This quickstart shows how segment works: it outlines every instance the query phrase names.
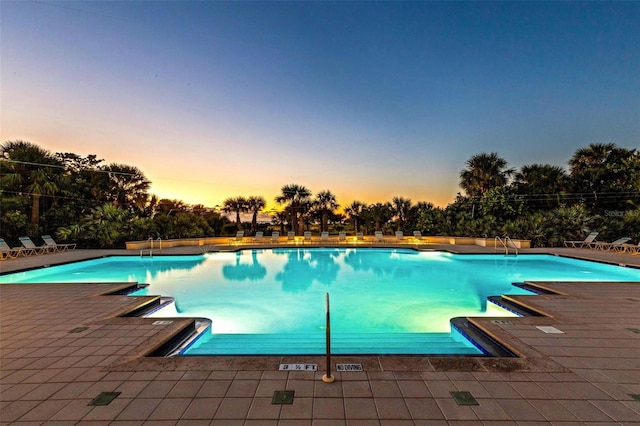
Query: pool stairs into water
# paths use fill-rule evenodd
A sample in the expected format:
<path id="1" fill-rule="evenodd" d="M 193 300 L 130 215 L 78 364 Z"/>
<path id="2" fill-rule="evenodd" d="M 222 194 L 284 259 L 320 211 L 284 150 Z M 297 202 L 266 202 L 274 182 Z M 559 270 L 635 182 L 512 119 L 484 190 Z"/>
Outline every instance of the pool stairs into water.
<path id="1" fill-rule="evenodd" d="M 397 354 L 452 355 L 481 355 L 482 352 L 461 337 L 457 339 L 448 333 L 332 333 L 331 340 L 331 350 L 334 355 L 358 355 L 369 354 L 374 355 Z M 183 355 L 308 355 L 312 354 L 321 355 L 325 353 L 325 334 L 321 333 L 275 334 L 216 334 L 200 339 L 181 354 Z"/>

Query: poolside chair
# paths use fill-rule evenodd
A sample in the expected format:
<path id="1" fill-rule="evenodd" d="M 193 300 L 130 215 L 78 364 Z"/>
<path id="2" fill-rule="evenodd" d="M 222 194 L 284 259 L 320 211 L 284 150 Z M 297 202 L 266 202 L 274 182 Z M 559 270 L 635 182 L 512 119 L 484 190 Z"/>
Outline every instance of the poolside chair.
<path id="1" fill-rule="evenodd" d="M 329 238 L 329 234 L 328 231 L 322 231 L 320 237 L 321 242 L 327 242 Z"/>
<path id="2" fill-rule="evenodd" d="M 413 231 L 413 235 L 414 241 L 418 242 L 422 240 L 422 236 L 421 231 Z"/>
<path id="3" fill-rule="evenodd" d="M 76 244 L 75 243 L 63 244 L 59 244 L 49 235 L 42 235 L 42 238 L 46 245 L 54 248 L 54 251 L 64 252 L 65 251 L 72 250 L 76 248 Z"/>
<path id="4" fill-rule="evenodd" d="M 396 230 L 395 235 L 397 242 L 402 242 L 404 239 L 403 231 L 397 231 Z"/>
<path id="5" fill-rule="evenodd" d="M 618 247 L 616 247 L 616 251 L 623 253 L 636 254 L 640 254 L 640 241 L 637 245 L 629 244 L 622 244 Z"/>
<path id="6" fill-rule="evenodd" d="M 364 234 L 361 232 L 357 232 L 356 235 L 356 240 L 360 241 L 364 241 Z"/>
<path id="7" fill-rule="evenodd" d="M 599 232 L 592 232 L 582 241 L 564 241 L 564 243 L 565 247 L 570 248 L 583 248 L 594 242 Z"/>
<path id="8" fill-rule="evenodd" d="M 21 248 L 13 248 L 8 245 L 4 239 L 0 238 L 0 260 L 3 260 L 11 258 L 17 258 L 17 257 L 29 254 L 35 254 L 35 251 L 27 249 Z"/>
<path id="9" fill-rule="evenodd" d="M 263 238 L 263 231 L 257 231 L 255 234 L 254 238 L 254 242 L 261 242 Z"/>
<path id="10" fill-rule="evenodd" d="M 624 237 L 616 240 L 610 243 L 606 242 L 596 242 L 589 244 L 589 248 L 600 250 L 608 251 L 615 250 L 620 246 L 630 240 L 632 238 Z"/>
<path id="11" fill-rule="evenodd" d="M 382 231 L 376 231 L 375 230 L 374 235 L 376 242 L 380 242 L 384 241 L 383 235 Z"/>
<path id="12" fill-rule="evenodd" d="M 271 237 L 271 242 L 274 243 L 278 243 L 279 241 L 280 233 L 277 231 L 273 231 Z"/>
<path id="13" fill-rule="evenodd" d="M 27 236 L 23 236 L 18 238 L 25 249 L 32 250 L 34 254 L 42 254 L 51 253 L 56 250 L 46 245 L 40 246 L 36 246 L 31 239 Z"/>
<path id="14" fill-rule="evenodd" d="M 242 242 L 244 238 L 244 231 L 237 231 L 236 234 L 235 238 L 232 241 L 232 243 L 237 244 Z"/>
<path id="15" fill-rule="evenodd" d="M 312 238 L 312 233 L 309 231 L 305 231 L 303 235 L 304 235 L 304 241 L 307 242 L 311 242 Z"/>
<path id="16" fill-rule="evenodd" d="M 295 238 L 295 232 L 293 231 L 288 231 L 287 234 L 287 240 L 289 241 L 293 241 Z"/>
<path id="17" fill-rule="evenodd" d="M 338 240 L 343 242 L 346 241 L 346 232 L 344 231 L 340 231 L 338 235 Z"/>

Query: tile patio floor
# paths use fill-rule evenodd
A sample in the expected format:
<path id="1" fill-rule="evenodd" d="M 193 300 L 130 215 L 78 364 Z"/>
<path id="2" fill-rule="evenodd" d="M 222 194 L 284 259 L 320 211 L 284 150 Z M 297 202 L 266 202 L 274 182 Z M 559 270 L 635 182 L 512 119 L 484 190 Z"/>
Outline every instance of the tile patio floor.
<path id="1" fill-rule="evenodd" d="M 117 316 L 138 305 L 140 299 L 106 294 L 124 285 L 114 284 L 37 285 L 0 285 L 0 425 L 8 425 L 296 425 L 442 425 L 485 424 L 489 425 L 604 424 L 640 425 L 640 283 L 546 283 L 560 294 L 515 297 L 550 315 L 546 317 L 511 318 L 505 323 L 485 318 L 473 320 L 524 357 L 519 358 L 333 357 L 333 363 L 354 362 L 363 364 L 364 372 L 335 373 L 336 382 L 328 384 L 321 380 L 325 357 L 229 357 L 155 358 L 143 356 L 191 320 L 178 318 L 169 324 L 154 324 L 157 319 Z M 111 254 L 121 254 L 125 251 L 80 250 L 0 262 L 3 272 Z M 530 250 L 526 252 L 550 252 L 640 266 L 640 256 L 598 252 L 585 249 Z M 318 363 L 318 372 L 278 371 L 279 363 Z M 272 405 L 272 399 L 275 390 L 295 390 L 293 405 Z M 458 406 L 450 392 L 469 391 L 479 405 Z M 89 405 L 101 392 L 118 392 L 117 396 L 108 406 Z M 440 246 L 435 248 L 469 252 L 494 252 L 478 246 Z M 564 334 L 545 334 L 535 326 L 555 326 Z M 166 249 L 166 254 L 189 252 L 189 248 Z"/>

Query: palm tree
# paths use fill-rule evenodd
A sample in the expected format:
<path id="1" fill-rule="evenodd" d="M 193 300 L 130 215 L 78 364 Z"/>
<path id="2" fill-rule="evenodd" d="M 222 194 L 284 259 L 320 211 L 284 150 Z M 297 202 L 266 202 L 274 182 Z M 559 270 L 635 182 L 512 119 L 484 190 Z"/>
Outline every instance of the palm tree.
<path id="1" fill-rule="evenodd" d="M 234 212 L 235 212 L 236 216 L 236 222 L 237 230 L 240 231 L 242 230 L 242 226 L 240 217 L 240 213 L 248 212 L 247 201 L 244 197 L 240 196 L 238 197 L 233 197 L 225 199 L 223 203 L 222 211 L 228 214 Z"/>
<path id="2" fill-rule="evenodd" d="M 328 231 L 328 225 L 327 225 L 329 213 L 333 213 L 333 211 L 339 207 L 339 204 L 337 203 L 335 195 L 328 190 L 326 190 L 318 193 L 315 198 L 314 203 L 317 210 L 321 212 L 321 222 L 320 231 Z"/>
<path id="3" fill-rule="evenodd" d="M 391 208 L 392 212 L 396 218 L 397 222 L 397 231 L 404 231 L 404 226 L 408 218 L 411 207 L 411 200 L 400 197 L 394 197 L 391 204 Z"/>
<path id="4" fill-rule="evenodd" d="M 507 169 L 507 162 L 495 153 L 486 154 L 486 152 L 472 156 L 466 163 L 467 167 L 460 172 L 460 186 L 470 197 L 483 196 L 489 189 L 506 185 L 510 176 L 514 173 L 514 169 Z"/>
<path id="5" fill-rule="evenodd" d="M 286 212 L 282 211 L 280 212 L 275 212 L 275 213 L 272 217 L 272 224 L 280 227 L 280 233 L 283 234 L 285 233 L 285 226 L 288 220 Z"/>
<path id="6" fill-rule="evenodd" d="M 365 206 L 362 202 L 355 200 L 350 205 L 345 208 L 345 212 L 354 223 L 354 228 L 356 233 L 359 232 L 359 218 L 360 220 Z"/>
<path id="7" fill-rule="evenodd" d="M 291 228 L 296 234 L 299 234 L 298 230 L 300 229 L 298 222 L 298 212 L 301 212 L 310 202 L 311 193 L 305 186 L 294 184 L 283 185 L 281 189 L 281 194 L 275 197 L 275 201 L 280 204 L 286 204 L 288 205 L 284 208 L 289 211 Z"/>
<path id="8" fill-rule="evenodd" d="M 106 204 L 92 209 L 91 213 L 84 218 L 83 225 L 90 239 L 97 241 L 100 247 L 112 247 L 128 234 L 129 229 L 127 229 L 131 213 L 129 211 L 111 204 Z"/>
<path id="9" fill-rule="evenodd" d="M 57 182 L 60 182 L 63 171 L 62 163 L 53 156 L 49 151 L 29 142 L 18 140 L 4 143 L 0 148 L 0 156 L 2 160 L 2 168 L 8 170 L 3 172 L 0 182 L 4 191 L 9 190 L 19 194 L 23 193 L 31 195 L 32 200 L 31 207 L 31 224 L 38 226 L 40 218 L 40 202 L 42 196 L 58 194 L 59 188 Z"/>
<path id="10" fill-rule="evenodd" d="M 562 197 L 568 188 L 568 177 L 565 171 L 562 167 L 546 164 L 523 165 L 520 172 L 516 173 L 514 177 L 514 185 L 518 193 L 524 195 L 529 206 L 535 208 L 552 208 L 559 207 Z"/>
<path id="11" fill-rule="evenodd" d="M 382 231 L 382 224 L 388 222 L 392 215 L 391 207 L 389 203 L 376 203 L 368 206 L 365 210 L 366 214 L 375 225 L 375 231 Z"/>
<path id="12" fill-rule="evenodd" d="M 626 192 L 637 193 L 639 188 L 637 166 L 638 155 L 636 151 L 618 147 L 612 143 L 606 144 L 594 144 L 578 149 L 569 161 L 570 174 L 577 192 L 590 192 L 593 196 L 593 206 L 600 202 L 597 193 L 610 192 L 625 192 L 625 194 L 620 194 L 624 204 L 630 198 Z"/>
<path id="13" fill-rule="evenodd" d="M 151 183 L 145 176 L 141 170 L 134 166 L 130 166 L 123 164 L 112 163 L 107 166 L 100 167 L 109 175 L 108 192 L 109 198 L 114 206 L 125 208 L 132 212 L 140 212 L 145 206 L 149 197 L 148 191 L 150 187 Z"/>
<path id="14" fill-rule="evenodd" d="M 261 210 L 266 207 L 266 200 L 261 196 L 250 196 L 247 200 L 247 208 L 252 214 L 252 218 L 251 231 L 254 236 L 257 229 L 257 216 Z"/>

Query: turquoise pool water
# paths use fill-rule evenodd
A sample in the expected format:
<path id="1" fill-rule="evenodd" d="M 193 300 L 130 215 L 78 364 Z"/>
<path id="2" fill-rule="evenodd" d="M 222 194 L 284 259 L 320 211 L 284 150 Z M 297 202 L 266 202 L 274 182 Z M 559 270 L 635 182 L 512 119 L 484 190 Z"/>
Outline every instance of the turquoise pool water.
<path id="1" fill-rule="evenodd" d="M 451 354 L 483 353 L 451 328 L 450 319 L 457 316 L 506 315 L 487 305 L 487 297 L 492 295 L 528 293 L 511 283 L 529 280 L 589 281 L 640 281 L 640 270 L 544 255 L 521 255 L 513 258 L 500 255 L 454 255 L 449 253 L 383 249 L 315 249 L 266 249 L 192 256 L 112 257 L 0 276 L 0 283 L 137 281 L 151 284 L 134 294 L 150 294 L 176 297 L 174 311 L 161 310 L 157 316 L 175 316 L 204 317 L 212 320 L 211 332 L 205 333 L 185 351 L 185 355 L 212 354 L 316 354 L 324 352 L 325 318 L 325 294 L 330 293 L 332 342 L 333 352 L 337 354 Z"/>

